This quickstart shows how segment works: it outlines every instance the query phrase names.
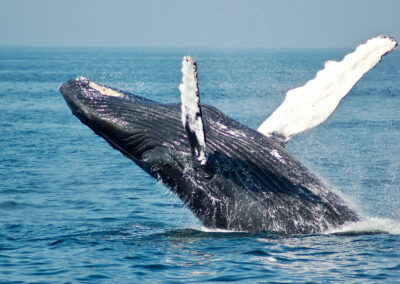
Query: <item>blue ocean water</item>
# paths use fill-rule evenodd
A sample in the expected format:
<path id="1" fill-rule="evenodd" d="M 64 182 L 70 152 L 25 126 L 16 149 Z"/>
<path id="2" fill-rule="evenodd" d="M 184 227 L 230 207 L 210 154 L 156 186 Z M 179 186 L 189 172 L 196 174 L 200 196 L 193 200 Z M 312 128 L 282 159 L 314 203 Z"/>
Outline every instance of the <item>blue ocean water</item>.
<path id="1" fill-rule="evenodd" d="M 295 137 L 286 147 L 292 154 L 344 194 L 363 216 L 363 221 L 331 232 L 309 235 L 256 234 L 212 231 L 205 230 L 187 208 L 164 187 L 111 147 L 73 116 L 58 91 L 58 85 L 81 74 L 94 81 L 163 102 L 179 102 L 180 65 L 182 56 L 189 54 L 197 59 L 202 103 L 210 104 L 254 129 L 281 103 L 287 90 L 302 85 L 314 76 L 328 58 L 339 60 L 351 49 L 229 50 L 50 48 L 4 48 L 0 49 L 0 283 L 70 283 L 201 282 L 355 282 L 362 283 L 383 281 L 396 283 L 400 278 L 400 63 L 400 51 L 389 54 L 355 86 L 331 117 L 318 127 Z"/>

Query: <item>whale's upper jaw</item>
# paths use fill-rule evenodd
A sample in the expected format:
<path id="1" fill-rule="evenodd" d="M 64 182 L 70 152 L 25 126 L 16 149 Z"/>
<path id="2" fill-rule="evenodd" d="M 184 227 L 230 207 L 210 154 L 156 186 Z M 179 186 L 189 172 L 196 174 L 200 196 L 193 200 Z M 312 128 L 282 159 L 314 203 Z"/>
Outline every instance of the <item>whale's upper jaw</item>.
<path id="1" fill-rule="evenodd" d="M 81 119 L 89 119 L 99 117 L 106 119 L 109 114 L 107 116 L 106 108 L 114 106 L 127 97 L 125 94 L 113 90 L 96 84 L 83 77 L 78 77 L 75 79 L 71 79 L 59 87 L 59 90 L 74 114 Z"/>
<path id="2" fill-rule="evenodd" d="M 99 91 L 91 87 L 91 82 L 87 79 L 83 77 L 78 77 L 78 78 L 70 80 L 60 86 L 59 90 L 70 108 L 73 114 L 81 120 L 81 122 L 93 129 L 96 133 L 105 135 L 106 134 L 109 136 L 107 140 L 115 137 L 109 132 L 112 132 L 119 136 L 128 130 L 122 119 L 114 117 L 106 110 L 117 102 L 114 102 L 117 97 L 109 97 L 105 96 Z M 107 130 L 105 133 L 106 128 L 103 125 L 107 125 Z"/>
<path id="3" fill-rule="evenodd" d="M 70 108 L 73 114 L 89 127 L 97 134 L 101 136 L 115 148 L 121 151 L 122 153 L 143 166 L 143 153 L 156 147 L 160 147 L 166 144 L 157 133 L 156 129 L 152 129 L 151 126 L 157 127 L 157 124 L 147 123 L 149 109 L 154 102 L 135 95 L 119 92 L 109 88 L 95 84 L 84 77 L 80 77 L 70 80 L 60 86 L 59 90 Z"/>

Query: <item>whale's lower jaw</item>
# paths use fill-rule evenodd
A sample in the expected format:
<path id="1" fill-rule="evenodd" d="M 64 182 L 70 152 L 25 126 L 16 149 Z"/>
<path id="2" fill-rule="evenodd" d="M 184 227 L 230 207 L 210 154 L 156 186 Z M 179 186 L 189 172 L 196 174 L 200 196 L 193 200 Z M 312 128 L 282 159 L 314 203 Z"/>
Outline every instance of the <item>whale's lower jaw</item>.
<path id="1" fill-rule="evenodd" d="M 109 142 L 112 146 L 131 159 L 152 176 L 161 181 L 184 202 L 206 227 L 250 232 L 271 231 L 291 234 L 319 232 L 349 222 L 358 220 L 357 214 L 347 206 L 341 197 L 307 169 L 276 142 L 226 116 L 211 106 L 202 106 L 205 133 L 207 137 L 207 166 L 199 165 L 192 158 L 190 145 L 181 122 L 181 106 L 160 104 L 125 92 L 110 89 L 91 83 L 85 78 L 81 77 L 61 85 L 60 90 L 72 111 L 80 120 Z"/>

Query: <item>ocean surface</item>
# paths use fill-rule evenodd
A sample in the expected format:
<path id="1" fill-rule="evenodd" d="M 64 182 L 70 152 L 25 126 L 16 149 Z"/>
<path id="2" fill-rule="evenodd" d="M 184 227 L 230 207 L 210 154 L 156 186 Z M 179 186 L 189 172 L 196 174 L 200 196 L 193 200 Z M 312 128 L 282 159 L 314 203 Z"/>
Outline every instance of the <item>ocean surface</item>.
<path id="1" fill-rule="evenodd" d="M 0 283 L 129 283 L 226 282 L 237 281 L 245 283 L 272 282 L 319 282 L 374 283 L 382 281 L 392 283 L 400 281 L 400 51 L 389 54 L 353 88 L 332 116 L 320 126 L 295 137 L 287 145 L 288 151 L 335 188 L 341 191 L 363 217 L 362 221 L 333 231 L 309 235 L 286 235 L 270 232 L 255 234 L 240 232 L 211 231 L 204 228 L 177 197 L 110 146 L 72 115 L 58 90 L 59 85 L 69 79 L 81 75 L 94 81 L 163 102 L 180 102 L 178 87 L 181 80 L 181 58 L 189 54 L 197 60 L 202 103 L 213 105 L 240 122 L 256 129 L 282 101 L 287 90 L 300 86 L 313 77 L 328 59 L 340 60 L 350 49 L 225 50 L 199 49 L 14 48 L 3 46 L 0 50 Z"/>

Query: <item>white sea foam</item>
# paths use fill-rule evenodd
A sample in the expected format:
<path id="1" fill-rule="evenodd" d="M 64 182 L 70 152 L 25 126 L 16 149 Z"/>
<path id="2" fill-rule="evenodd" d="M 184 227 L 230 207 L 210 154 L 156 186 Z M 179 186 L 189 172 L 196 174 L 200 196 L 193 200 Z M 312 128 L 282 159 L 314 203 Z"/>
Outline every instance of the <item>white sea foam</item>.
<path id="1" fill-rule="evenodd" d="M 366 218 L 357 222 L 348 223 L 338 228 L 332 229 L 325 232 L 326 234 L 343 233 L 348 233 L 365 234 L 377 232 L 382 232 L 392 234 L 400 234 L 400 221 L 385 218 L 371 217 Z"/>
<path id="2" fill-rule="evenodd" d="M 208 228 L 204 226 L 202 226 L 199 230 L 204 232 L 219 233 L 240 233 L 245 231 L 240 231 L 224 229 L 212 228 Z"/>
<path id="3" fill-rule="evenodd" d="M 358 234 L 362 235 L 364 234 L 385 233 L 397 235 L 400 234 L 400 221 L 386 218 L 372 217 L 367 217 L 362 220 L 357 222 L 348 223 L 340 227 L 327 230 L 323 234 Z M 195 229 L 203 232 L 220 233 L 245 233 L 245 231 L 240 231 L 223 229 L 209 228 L 204 226 Z"/>

